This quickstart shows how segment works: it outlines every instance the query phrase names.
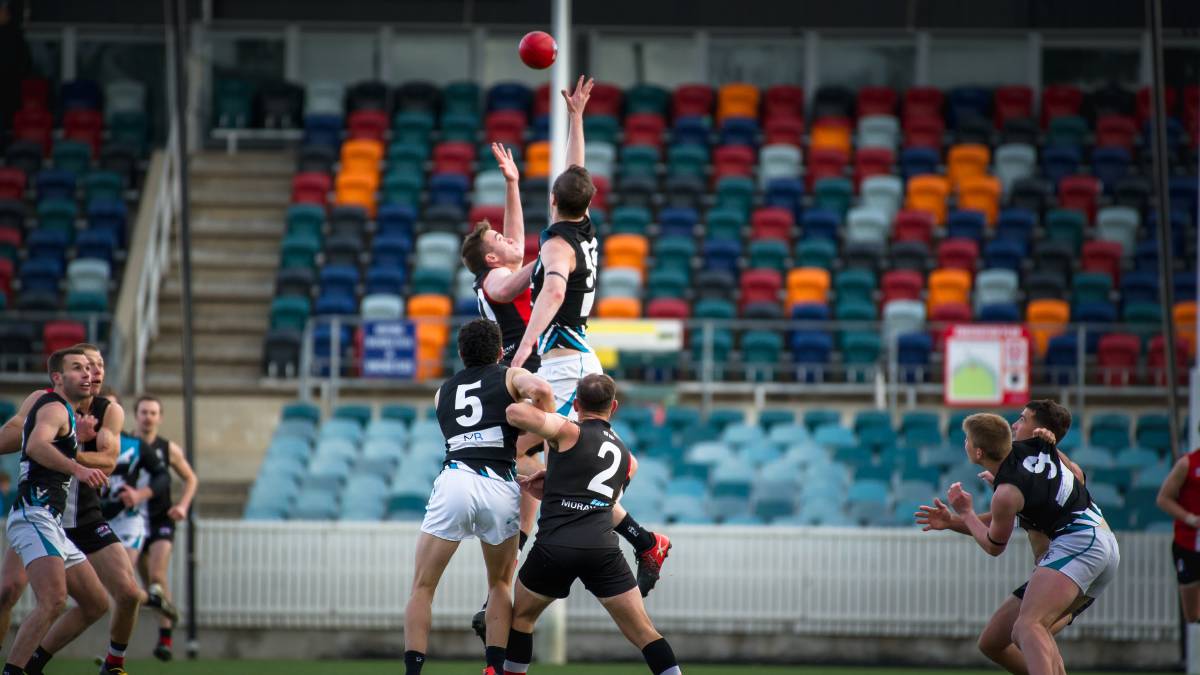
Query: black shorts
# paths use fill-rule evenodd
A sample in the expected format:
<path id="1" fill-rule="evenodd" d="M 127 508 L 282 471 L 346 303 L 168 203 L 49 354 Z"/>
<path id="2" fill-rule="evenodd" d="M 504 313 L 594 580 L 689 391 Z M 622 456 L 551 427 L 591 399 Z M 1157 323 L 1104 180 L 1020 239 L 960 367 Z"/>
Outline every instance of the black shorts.
<path id="1" fill-rule="evenodd" d="M 175 521 L 168 516 L 164 514 L 162 516 L 149 518 L 149 527 L 143 548 L 146 549 L 152 544 L 157 541 L 174 541 L 176 525 Z"/>
<path id="2" fill-rule="evenodd" d="M 619 595 L 637 587 L 637 583 L 619 547 L 587 549 L 544 544 L 535 540 L 518 575 L 521 583 L 532 592 L 548 597 L 562 599 L 568 597 L 572 584 L 578 578 L 595 597 L 603 599 Z"/>
<path id="3" fill-rule="evenodd" d="M 1095 598 L 1088 597 L 1086 602 L 1073 611 L 1071 621 L 1067 624 L 1069 625 L 1095 602 Z M 1022 600 L 1023 598 L 1029 582 L 1026 582 L 1013 591 L 1013 595 Z"/>
<path id="4" fill-rule="evenodd" d="M 71 528 L 65 530 L 68 538 L 73 543 L 86 555 L 90 555 L 113 544 L 121 545 L 121 541 L 106 521 L 98 521 Z"/>
<path id="5" fill-rule="evenodd" d="M 1187 585 L 1200 582 L 1200 552 L 1190 550 L 1182 548 L 1173 542 L 1172 550 L 1177 576 L 1178 585 Z"/>

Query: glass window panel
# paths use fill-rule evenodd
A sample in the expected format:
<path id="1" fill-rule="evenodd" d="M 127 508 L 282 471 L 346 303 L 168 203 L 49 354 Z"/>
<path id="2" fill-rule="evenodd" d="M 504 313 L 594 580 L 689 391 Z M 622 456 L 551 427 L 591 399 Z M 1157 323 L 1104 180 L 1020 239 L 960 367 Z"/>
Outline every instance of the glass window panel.
<path id="1" fill-rule="evenodd" d="M 1008 40 L 994 39 L 941 39 L 934 36 L 930 45 L 929 79 L 931 85 L 944 88 L 963 86 L 998 86 L 1028 83 L 1029 78 L 1029 51 L 1027 42 L 1023 39 Z"/>
<path id="2" fill-rule="evenodd" d="M 710 44 L 709 56 L 710 82 L 716 86 L 732 82 L 744 82 L 763 87 L 779 84 L 802 84 L 804 77 L 804 42 L 802 38 L 775 39 L 726 37 L 713 39 Z"/>
<path id="3" fill-rule="evenodd" d="M 888 41 L 831 38 L 820 40 L 819 52 L 820 56 L 819 75 L 821 84 L 844 86 L 855 89 L 866 86 L 887 86 L 903 90 L 912 85 L 916 59 L 916 49 L 914 44 L 905 44 Z"/>
<path id="4" fill-rule="evenodd" d="M 595 48 L 592 67 L 598 80 L 612 83 L 625 88 L 644 82 L 670 88 L 689 83 L 700 81 L 698 51 L 695 39 L 690 36 L 621 36 L 605 34 L 599 36 Z"/>
<path id="5" fill-rule="evenodd" d="M 396 33 L 391 43 L 390 64 L 390 76 L 393 82 L 398 83 L 415 80 L 426 80 L 442 85 L 455 81 L 461 81 L 470 77 L 470 36 L 464 33 L 426 34 Z"/>
<path id="6" fill-rule="evenodd" d="M 1200 49 L 1167 47 L 1164 51 L 1164 72 L 1165 80 L 1168 86 L 1183 87 L 1200 83 Z"/>
<path id="7" fill-rule="evenodd" d="M 285 46 L 282 36 L 275 37 L 222 34 L 211 35 L 213 75 L 216 79 L 237 77 L 256 83 L 283 79 L 285 72 Z"/>
<path id="8" fill-rule="evenodd" d="M 32 63 L 32 73 L 38 76 L 46 78 L 55 84 L 61 80 L 61 68 L 62 46 L 58 39 L 42 38 L 35 36 L 28 36 L 28 42 Z"/>
<path id="9" fill-rule="evenodd" d="M 1085 88 L 1094 88 L 1113 83 L 1131 88 L 1138 85 L 1140 74 L 1140 50 L 1136 45 L 1105 47 L 1075 46 L 1050 46 L 1045 48 L 1043 54 L 1043 83 L 1048 84 L 1072 84 Z"/>
<path id="10" fill-rule="evenodd" d="M 302 81 L 329 81 L 349 85 L 356 82 L 375 79 L 377 75 L 376 58 L 378 43 L 377 34 L 369 32 L 345 33 L 334 33 L 303 31 L 300 40 L 300 75 Z"/>
<path id="11" fill-rule="evenodd" d="M 152 138 L 165 138 L 165 105 L 166 91 L 164 42 L 141 39 L 131 41 L 101 40 L 97 38 L 83 38 L 78 43 L 76 68 L 77 78 L 94 80 L 103 86 L 109 82 L 128 79 L 137 81 L 146 86 L 146 103 Z"/>

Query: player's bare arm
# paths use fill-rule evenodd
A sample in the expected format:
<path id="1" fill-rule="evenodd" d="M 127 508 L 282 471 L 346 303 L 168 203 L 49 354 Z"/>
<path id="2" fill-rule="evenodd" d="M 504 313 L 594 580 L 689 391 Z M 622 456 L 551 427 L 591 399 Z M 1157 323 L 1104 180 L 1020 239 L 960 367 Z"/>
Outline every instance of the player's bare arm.
<path id="1" fill-rule="evenodd" d="M 585 147 L 583 127 L 583 113 L 589 100 L 594 84 L 594 79 L 580 75 L 574 89 L 570 92 L 564 90 L 560 91 L 566 103 L 568 114 L 569 123 L 566 160 L 567 166 L 576 165 L 583 167 L 585 163 Z"/>
<path id="2" fill-rule="evenodd" d="M 21 451 L 21 436 L 23 431 L 24 421 L 27 417 L 34 404 L 45 393 L 44 389 L 33 392 L 26 397 L 12 418 L 6 421 L 0 429 L 0 454 L 10 454 Z"/>
<path id="3" fill-rule="evenodd" d="M 124 425 L 124 410 L 117 404 L 113 403 L 108 406 L 105 413 L 103 422 L 95 435 L 97 451 L 80 450 L 77 454 L 77 461 L 85 466 L 99 469 L 109 474 L 115 469 L 120 451 L 120 432 Z M 95 423 L 89 415 L 87 427 Z"/>
<path id="4" fill-rule="evenodd" d="M 558 413 L 546 412 L 528 403 L 512 403 L 506 410 L 506 416 L 509 423 L 515 427 L 538 435 L 554 444 L 558 452 L 564 452 L 572 447 L 578 438 L 579 432 L 579 426 Z"/>
<path id="5" fill-rule="evenodd" d="M 179 476 L 184 483 L 183 493 L 175 505 L 168 510 L 168 516 L 177 521 L 185 519 L 198 489 L 199 480 L 181 448 L 178 444 L 173 442 L 169 444 L 168 451 L 170 466 Z"/>
<path id="6" fill-rule="evenodd" d="M 551 412 L 555 410 L 553 389 L 548 382 L 522 368 L 510 368 L 506 374 L 508 387 L 515 400 L 529 399 L 535 406 L 544 411 Z"/>
<path id="7" fill-rule="evenodd" d="M 497 302 L 504 303 L 511 302 L 530 287 L 534 263 L 524 264 L 516 273 L 504 267 L 492 268 L 484 279 L 483 286 L 484 290 L 490 298 Z"/>
<path id="8" fill-rule="evenodd" d="M 25 452 L 34 462 L 53 471 L 72 476 L 84 484 L 97 488 L 108 483 L 107 475 L 101 470 L 86 467 L 64 455 L 53 444 L 54 439 L 68 433 L 71 427 L 69 415 L 65 408 L 55 405 L 47 405 L 38 410 L 36 421 L 27 441 Z"/>
<path id="9" fill-rule="evenodd" d="M 1002 485 L 992 498 L 990 523 L 985 524 L 973 508 L 973 499 L 969 492 L 963 489 L 961 483 L 956 483 L 950 486 L 947 496 L 950 504 L 962 519 L 971 535 L 985 552 L 993 556 L 998 556 L 1004 551 L 1016 525 L 1016 515 L 1023 506 L 1024 499 L 1018 489 L 1009 485 Z"/>
<path id="10" fill-rule="evenodd" d="M 540 254 L 541 262 L 545 269 L 545 283 L 532 309 L 526 331 L 512 359 L 512 366 L 519 367 L 527 360 L 541 335 L 546 329 L 561 306 L 565 296 L 568 276 L 573 271 L 575 256 L 570 244 L 558 237 L 552 237 L 542 247 Z"/>
<path id="11" fill-rule="evenodd" d="M 1156 506 L 1174 519 L 1185 523 L 1191 527 L 1200 527 L 1200 514 L 1193 514 L 1184 509 L 1178 500 L 1178 496 L 1186 481 L 1188 472 L 1189 461 L 1186 456 L 1177 461 L 1161 486 L 1156 498 Z"/>
<path id="12" fill-rule="evenodd" d="M 504 236 L 512 239 L 522 248 L 524 247 L 525 225 L 519 187 L 519 169 L 511 150 L 500 143 L 493 143 L 491 149 L 500 170 L 506 181 L 506 188 L 503 230 Z"/>

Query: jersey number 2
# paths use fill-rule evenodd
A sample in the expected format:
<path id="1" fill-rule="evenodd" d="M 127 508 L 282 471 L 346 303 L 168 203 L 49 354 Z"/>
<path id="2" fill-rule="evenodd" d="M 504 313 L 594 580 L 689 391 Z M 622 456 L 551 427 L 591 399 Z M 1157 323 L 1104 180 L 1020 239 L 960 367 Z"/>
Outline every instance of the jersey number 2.
<path id="1" fill-rule="evenodd" d="M 459 385 L 456 391 L 455 402 L 455 408 L 458 412 L 469 408 L 469 413 L 457 416 L 455 421 L 464 427 L 471 427 L 479 423 L 483 415 L 483 408 L 481 400 L 478 396 L 466 396 L 470 391 L 481 387 L 481 381 L 469 384 Z"/>
<path id="2" fill-rule="evenodd" d="M 602 458 L 612 454 L 612 464 L 607 468 L 595 476 L 588 485 L 588 489 L 611 499 L 614 494 L 614 490 L 604 483 L 617 473 L 621 457 L 620 449 L 614 444 L 610 442 L 605 442 L 599 447 L 598 456 Z"/>

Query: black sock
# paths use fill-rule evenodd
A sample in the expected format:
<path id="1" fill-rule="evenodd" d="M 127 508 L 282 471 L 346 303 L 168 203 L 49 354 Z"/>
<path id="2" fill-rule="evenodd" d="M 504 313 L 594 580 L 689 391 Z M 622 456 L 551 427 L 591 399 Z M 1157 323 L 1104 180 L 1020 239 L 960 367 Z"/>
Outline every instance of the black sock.
<path id="1" fill-rule="evenodd" d="M 485 660 L 487 665 L 495 669 L 496 675 L 500 675 L 503 669 L 506 656 L 506 650 L 504 647 L 492 646 L 485 647 Z"/>
<path id="2" fill-rule="evenodd" d="M 533 646 L 531 633 L 520 632 L 515 629 L 510 629 L 507 646 L 505 659 L 503 667 L 505 672 L 518 673 L 526 673 L 532 660 L 532 652 Z"/>
<path id="3" fill-rule="evenodd" d="M 18 666 L 11 663 L 6 663 L 3 668 L 2 675 L 26 675 L 24 669 Z"/>
<path id="4" fill-rule="evenodd" d="M 529 538 L 529 536 L 526 532 L 522 531 L 519 534 L 519 551 L 524 548 Z"/>
<path id="5" fill-rule="evenodd" d="M 619 534 L 631 544 L 636 552 L 640 553 L 651 548 L 655 545 L 655 539 L 653 535 L 634 520 L 631 514 L 627 513 L 623 520 L 619 523 L 616 529 Z"/>
<path id="6" fill-rule="evenodd" d="M 404 653 L 405 671 L 405 675 L 420 675 L 426 657 L 423 653 L 415 651 L 407 651 Z"/>
<path id="7" fill-rule="evenodd" d="M 642 650 L 644 658 L 652 673 L 656 675 L 661 675 L 678 671 L 678 663 L 672 649 L 664 637 L 646 645 Z"/>
<path id="8" fill-rule="evenodd" d="M 159 641 L 160 643 L 164 642 L 169 644 L 172 639 L 172 628 L 159 628 Z"/>
<path id="9" fill-rule="evenodd" d="M 40 675 L 43 671 L 45 665 L 49 662 L 53 655 L 45 650 L 39 645 L 33 654 L 30 658 L 25 667 L 25 672 L 31 675 Z"/>

